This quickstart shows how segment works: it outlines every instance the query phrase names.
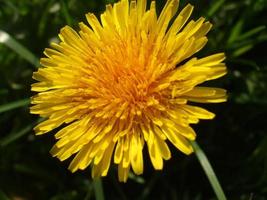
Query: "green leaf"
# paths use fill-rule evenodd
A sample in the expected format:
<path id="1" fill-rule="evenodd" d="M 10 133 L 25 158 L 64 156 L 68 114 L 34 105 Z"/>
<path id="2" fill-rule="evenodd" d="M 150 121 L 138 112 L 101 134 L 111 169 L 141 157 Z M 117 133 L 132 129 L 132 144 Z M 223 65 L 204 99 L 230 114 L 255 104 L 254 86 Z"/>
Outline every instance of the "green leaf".
<path id="1" fill-rule="evenodd" d="M 2 43 L 11 49 L 18 54 L 23 58 L 36 67 L 40 66 L 39 65 L 39 61 L 35 56 L 34 54 L 33 54 L 25 47 L 12 37 L 9 34 L 2 30 L 0 30 L 0 43 Z"/>
<path id="2" fill-rule="evenodd" d="M 0 113 L 1 113 L 12 110 L 17 108 L 22 107 L 29 105 L 30 101 L 28 97 L 27 99 L 24 99 L 16 101 L 2 105 L 0 105 Z"/>
<path id="3" fill-rule="evenodd" d="M 194 149 L 196 155 L 207 177 L 218 199 L 219 200 L 226 200 L 226 197 L 216 176 L 216 175 L 208 159 L 203 151 L 195 141 L 191 141 L 191 143 Z"/>

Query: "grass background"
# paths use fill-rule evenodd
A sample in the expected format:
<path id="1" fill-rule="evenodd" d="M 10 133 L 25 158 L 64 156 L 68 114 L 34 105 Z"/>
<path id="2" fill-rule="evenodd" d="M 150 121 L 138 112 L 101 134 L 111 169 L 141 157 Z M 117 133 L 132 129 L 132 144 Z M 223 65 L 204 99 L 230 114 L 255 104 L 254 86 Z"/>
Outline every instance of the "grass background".
<path id="1" fill-rule="evenodd" d="M 210 84 L 225 88 L 229 91 L 229 102 L 218 105 L 203 105 L 218 114 L 214 121 L 204 121 L 194 127 L 198 135 L 198 142 L 206 153 L 213 166 L 229 200 L 263 200 L 267 199 L 267 97 L 267 58 L 266 54 L 267 34 L 267 0 L 262 0 L 181 0 L 181 8 L 188 3 L 195 4 L 194 19 L 203 15 L 215 25 L 209 35 L 209 44 L 201 51 L 200 56 L 223 51 L 227 56 L 228 75 Z M 0 200 L 86 200 L 95 198 L 92 181 L 90 177 L 90 169 L 72 174 L 67 169 L 68 161 L 62 163 L 49 155 L 49 150 L 55 142 L 51 134 L 36 137 L 31 129 L 38 121 L 37 116 L 30 115 L 27 103 L 32 95 L 30 88 L 32 72 L 36 71 L 36 67 L 25 60 L 6 45 L 0 43 Z M 41 57 L 44 49 L 51 41 L 56 40 L 59 29 L 67 24 L 77 29 L 78 22 L 85 21 L 85 13 L 92 12 L 98 15 L 105 9 L 105 4 L 115 2 L 111 0 L 31 0 L 0 0 L 0 29 L 7 32 L 37 56 Z M 134 199 L 203 200 L 216 199 L 207 179 L 194 154 L 187 157 L 172 147 L 172 159 L 166 162 L 163 171 L 154 171 L 147 157 L 145 163 L 145 174 L 139 177 L 132 175 L 126 185 L 118 182 L 116 168 L 112 166 L 107 177 L 102 180 L 106 199 Z M 164 0 L 156 0 L 159 11 L 164 4 Z"/>

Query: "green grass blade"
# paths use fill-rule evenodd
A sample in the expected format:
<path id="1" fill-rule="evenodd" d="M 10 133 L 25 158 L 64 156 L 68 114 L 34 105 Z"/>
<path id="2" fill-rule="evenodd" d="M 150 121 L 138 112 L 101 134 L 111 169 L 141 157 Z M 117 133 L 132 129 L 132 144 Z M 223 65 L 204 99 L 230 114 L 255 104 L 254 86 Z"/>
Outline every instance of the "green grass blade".
<path id="1" fill-rule="evenodd" d="M 26 126 L 22 129 L 19 131 L 12 134 L 7 135 L 6 137 L 1 140 L 0 145 L 1 146 L 5 146 L 17 140 L 31 131 L 34 126 L 38 123 L 44 120 L 41 118 L 36 122 L 32 123 Z"/>
<path id="2" fill-rule="evenodd" d="M 257 34 L 266 29 L 266 26 L 260 26 L 255 28 L 254 28 L 247 32 L 241 35 L 240 36 L 238 39 L 240 41 L 244 40 L 245 39 L 249 38 Z"/>
<path id="3" fill-rule="evenodd" d="M 1 30 L 0 31 L 0 43 L 2 43 L 11 49 L 18 54 L 23 58 L 36 67 L 40 66 L 39 65 L 39 61 L 33 53 L 31 52 L 25 47 L 17 41 L 7 33 L 5 31 Z"/>
<path id="4" fill-rule="evenodd" d="M 30 131 L 32 130 L 33 126 L 32 124 L 31 124 L 27 126 L 18 132 L 8 135 L 8 136 L 1 140 L 0 145 L 1 146 L 5 146 L 11 143 L 20 138 L 26 134 Z"/>
<path id="5" fill-rule="evenodd" d="M 143 177 L 133 174 L 135 173 L 129 172 L 128 176 L 129 178 L 130 179 L 136 182 L 136 183 L 143 184 L 145 183 L 145 181 Z"/>
<path id="6" fill-rule="evenodd" d="M 196 155 L 207 177 L 218 199 L 219 200 L 226 200 L 226 197 L 218 180 L 210 163 L 208 159 L 203 151 L 195 141 L 191 141 L 191 143 L 194 149 Z"/>
<path id="7" fill-rule="evenodd" d="M 102 200 L 106 199 L 104 197 L 104 193 L 101 179 L 99 178 L 95 178 L 93 181 L 94 188 L 95 194 L 95 199 L 98 200 Z"/>
<path id="8" fill-rule="evenodd" d="M 8 94 L 8 90 L 6 89 L 0 89 L 0 95 L 4 95 Z"/>
<path id="9" fill-rule="evenodd" d="M 61 3 L 63 16 L 64 16 L 66 21 L 69 26 L 71 26 L 73 23 L 72 19 L 69 13 L 66 1 L 65 0 L 61 0 L 60 3 Z"/>
<path id="10" fill-rule="evenodd" d="M 3 191 L 0 190 L 0 200 L 10 200 Z"/>
<path id="11" fill-rule="evenodd" d="M 29 105 L 30 101 L 28 97 L 27 99 L 24 99 L 16 101 L 2 105 L 0 105 L 0 114 L 4 112 L 12 110 L 17 108 L 22 107 Z"/>
<path id="12" fill-rule="evenodd" d="M 253 48 L 254 45 L 253 44 L 249 44 L 244 46 L 240 48 L 239 48 L 232 53 L 233 57 L 236 57 L 240 56 Z"/>
<path id="13" fill-rule="evenodd" d="M 219 0 L 214 3 L 213 4 L 209 10 L 208 11 L 207 15 L 208 17 L 212 17 L 220 8 L 223 4 L 224 4 L 225 0 Z"/>
<path id="14" fill-rule="evenodd" d="M 244 20 L 242 19 L 240 19 L 235 25 L 232 29 L 229 37 L 227 43 L 228 46 L 231 46 L 232 43 L 235 42 L 240 35 L 240 34 L 242 31 L 244 23 Z"/>

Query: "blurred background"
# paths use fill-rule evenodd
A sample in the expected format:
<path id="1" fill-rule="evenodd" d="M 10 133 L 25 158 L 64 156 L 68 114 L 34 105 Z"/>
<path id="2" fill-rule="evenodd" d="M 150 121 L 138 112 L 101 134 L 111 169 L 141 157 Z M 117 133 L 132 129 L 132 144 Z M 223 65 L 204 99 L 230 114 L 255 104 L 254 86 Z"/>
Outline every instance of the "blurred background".
<path id="1" fill-rule="evenodd" d="M 50 41 L 56 41 L 59 29 L 68 24 L 78 30 L 78 21 L 86 22 L 85 15 L 88 11 L 98 15 L 105 10 L 105 4 L 116 2 L 111 0 L 0 0 L 0 200 L 84 200 L 95 199 L 90 169 L 72 174 L 67 169 L 69 160 L 62 163 L 49 155 L 49 151 L 55 141 L 51 134 L 36 137 L 32 129 L 38 120 L 38 116 L 29 115 L 29 97 L 33 95 L 30 89 L 32 72 L 37 70 L 36 59 L 16 42 L 24 46 L 38 58 L 42 57 L 44 48 L 49 46 Z M 229 200 L 267 200 L 267 52 L 267 0 L 181 0 L 181 8 L 188 3 L 196 5 L 192 18 L 205 17 L 215 25 L 208 35 L 209 41 L 207 45 L 197 56 L 203 56 L 219 52 L 225 52 L 227 57 L 228 74 L 223 78 L 213 81 L 209 84 L 229 90 L 229 99 L 227 103 L 202 106 L 218 114 L 213 121 L 203 121 L 193 127 L 198 134 L 197 141 L 206 153 Z M 131 174 L 127 184 L 118 182 L 116 167 L 112 166 L 107 177 L 103 178 L 103 185 L 106 199 L 121 199 L 204 200 L 217 199 L 195 155 L 186 156 L 172 147 L 172 159 L 166 162 L 163 171 L 154 171 L 149 160 L 145 157 L 145 171 L 143 176 L 138 177 Z M 160 12 L 165 0 L 157 0 L 157 7 Z M 12 38 L 5 40 L 8 36 L 4 32 L 8 33 Z"/>

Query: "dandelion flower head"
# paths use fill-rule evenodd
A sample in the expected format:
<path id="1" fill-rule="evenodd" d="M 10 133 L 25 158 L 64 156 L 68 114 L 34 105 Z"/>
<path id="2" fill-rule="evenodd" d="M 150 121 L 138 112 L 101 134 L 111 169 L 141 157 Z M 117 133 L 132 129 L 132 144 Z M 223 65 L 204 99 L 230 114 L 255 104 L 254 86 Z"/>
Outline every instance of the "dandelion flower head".
<path id="1" fill-rule="evenodd" d="M 118 165 L 118 176 L 120 181 L 126 182 L 130 168 L 137 175 L 142 174 L 144 169 L 143 151 L 146 147 L 153 167 L 157 170 L 163 169 L 163 160 L 171 159 L 170 144 L 174 145 L 177 149 L 186 154 L 192 153 L 193 149 L 189 141 L 195 140 L 196 135 L 190 125 L 198 123 L 200 119 L 214 119 L 214 114 L 202 108 L 190 104 L 190 102 L 209 103 L 225 102 L 226 98 L 225 89 L 197 86 L 203 82 L 221 77 L 227 72 L 223 61 L 225 57 L 223 53 L 219 53 L 201 58 L 191 56 L 204 47 L 208 40 L 206 36 L 212 25 L 203 18 L 188 21 L 194 7 L 190 4 L 183 8 L 181 12 L 177 14 L 179 0 L 168 0 L 160 14 L 156 15 L 156 2 L 152 1 L 148 9 L 146 0 L 122 0 L 112 5 L 107 5 L 104 13 L 100 15 L 100 20 L 93 14 L 89 13 L 85 16 L 89 24 L 79 23 L 80 30 L 77 32 L 67 25 L 61 29 L 59 36 L 60 42 L 51 44 L 51 48 L 44 49 L 45 58 L 40 59 L 42 67 L 33 74 L 33 78 L 39 82 L 32 84 L 32 90 L 38 93 L 32 97 L 31 113 L 40 115 L 46 119 L 35 127 L 36 134 L 40 135 L 56 129 L 55 137 L 57 141 L 50 153 L 62 161 L 72 157 L 69 169 L 73 172 L 92 166 L 92 177 L 106 176 L 112 162 Z"/>

